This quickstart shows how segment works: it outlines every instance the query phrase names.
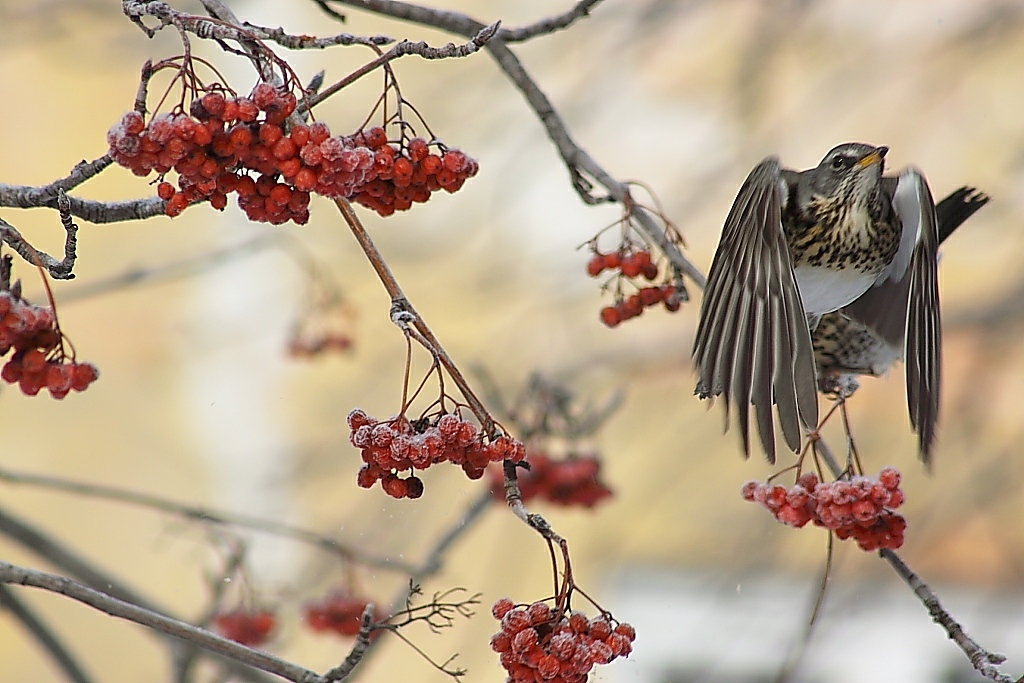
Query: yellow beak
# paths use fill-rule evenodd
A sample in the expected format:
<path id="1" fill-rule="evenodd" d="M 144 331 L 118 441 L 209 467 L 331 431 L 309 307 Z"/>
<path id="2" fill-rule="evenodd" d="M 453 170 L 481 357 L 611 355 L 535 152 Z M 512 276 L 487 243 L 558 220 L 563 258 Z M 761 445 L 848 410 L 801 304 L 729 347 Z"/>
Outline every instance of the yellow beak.
<path id="1" fill-rule="evenodd" d="M 889 149 L 883 146 L 875 149 L 859 160 L 855 163 L 855 167 L 860 168 L 864 168 L 873 164 L 881 162 L 888 150 Z"/>

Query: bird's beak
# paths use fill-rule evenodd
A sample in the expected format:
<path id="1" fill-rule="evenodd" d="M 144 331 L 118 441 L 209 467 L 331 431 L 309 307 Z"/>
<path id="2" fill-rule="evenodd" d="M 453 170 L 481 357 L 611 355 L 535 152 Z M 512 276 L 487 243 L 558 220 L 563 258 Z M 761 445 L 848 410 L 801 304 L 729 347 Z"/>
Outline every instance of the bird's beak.
<path id="1" fill-rule="evenodd" d="M 880 146 L 871 151 L 855 163 L 856 168 L 865 168 L 873 164 L 881 162 L 888 150 L 888 147 L 884 146 Z"/>

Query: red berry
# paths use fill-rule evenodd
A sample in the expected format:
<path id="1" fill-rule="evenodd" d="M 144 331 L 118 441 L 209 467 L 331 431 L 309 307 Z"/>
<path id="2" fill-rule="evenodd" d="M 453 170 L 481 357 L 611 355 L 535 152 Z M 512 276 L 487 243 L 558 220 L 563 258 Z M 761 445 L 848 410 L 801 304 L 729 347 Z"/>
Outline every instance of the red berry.
<path id="1" fill-rule="evenodd" d="M 514 604 L 512 600 L 506 597 L 504 597 L 497 600 L 492 606 L 491 612 L 495 619 L 500 620 L 514 608 Z"/>
<path id="2" fill-rule="evenodd" d="M 72 369 L 72 389 L 76 391 L 83 391 L 90 384 L 98 379 L 99 374 L 97 368 L 93 365 L 89 363 L 83 363 L 79 364 L 75 364 Z"/>
<path id="3" fill-rule="evenodd" d="M 165 201 L 170 199 L 176 193 L 174 188 L 169 182 L 160 182 L 157 187 L 157 195 Z"/>
<path id="4" fill-rule="evenodd" d="M 225 98 L 220 92 L 213 92 L 203 96 L 201 101 L 204 109 L 212 116 L 220 119 L 224 111 L 225 103 Z"/>
<path id="5" fill-rule="evenodd" d="M 276 89 L 272 86 L 266 83 L 260 83 L 253 91 L 251 98 L 256 107 L 265 111 L 277 101 L 278 95 Z"/>
<path id="6" fill-rule="evenodd" d="M 613 307 L 609 306 L 602 309 L 600 313 L 601 320 L 607 327 L 616 327 L 623 319 L 617 307 Z"/>

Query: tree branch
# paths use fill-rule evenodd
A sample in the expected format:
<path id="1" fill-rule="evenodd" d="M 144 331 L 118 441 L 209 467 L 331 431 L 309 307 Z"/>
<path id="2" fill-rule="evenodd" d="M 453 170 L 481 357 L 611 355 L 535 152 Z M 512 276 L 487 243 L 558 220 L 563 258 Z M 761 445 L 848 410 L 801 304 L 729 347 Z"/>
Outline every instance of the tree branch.
<path id="1" fill-rule="evenodd" d="M 960 624 L 942 607 L 938 597 L 924 581 L 892 550 L 882 549 L 878 553 L 908 585 L 926 608 L 934 621 L 944 629 L 949 637 L 966 655 L 974 668 L 985 677 L 1000 683 L 1015 683 L 1014 679 L 998 671 L 995 666 L 1004 662 L 1006 658 L 1001 654 L 989 652 L 969 637 Z M 829 470 L 837 477 L 842 473 L 842 468 L 825 442 L 819 439 L 815 447 L 820 451 Z"/>
<path id="2" fill-rule="evenodd" d="M 19 567 L 0 560 L 0 583 L 20 585 L 42 589 L 69 597 L 112 616 L 128 620 L 182 640 L 235 661 L 279 676 L 295 683 L 328 683 L 326 679 L 312 671 L 261 651 L 244 646 L 213 633 L 159 613 L 118 599 L 64 577 Z"/>

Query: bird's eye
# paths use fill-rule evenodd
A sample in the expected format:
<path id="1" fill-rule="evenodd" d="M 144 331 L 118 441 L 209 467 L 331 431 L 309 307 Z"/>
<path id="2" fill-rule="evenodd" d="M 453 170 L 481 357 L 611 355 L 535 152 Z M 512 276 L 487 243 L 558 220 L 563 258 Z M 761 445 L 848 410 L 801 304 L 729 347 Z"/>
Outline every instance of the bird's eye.
<path id="1" fill-rule="evenodd" d="M 831 159 L 831 168 L 834 170 L 842 170 L 848 166 L 848 162 L 847 158 L 841 155 L 837 155 Z"/>

